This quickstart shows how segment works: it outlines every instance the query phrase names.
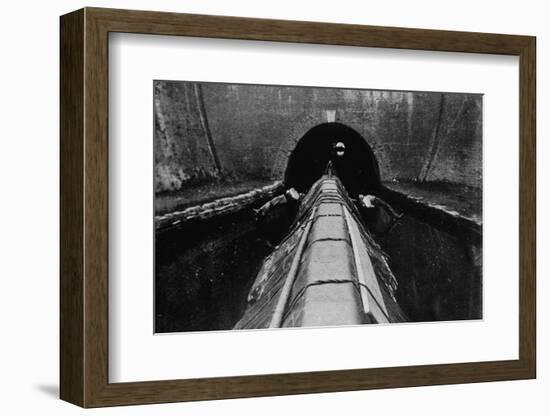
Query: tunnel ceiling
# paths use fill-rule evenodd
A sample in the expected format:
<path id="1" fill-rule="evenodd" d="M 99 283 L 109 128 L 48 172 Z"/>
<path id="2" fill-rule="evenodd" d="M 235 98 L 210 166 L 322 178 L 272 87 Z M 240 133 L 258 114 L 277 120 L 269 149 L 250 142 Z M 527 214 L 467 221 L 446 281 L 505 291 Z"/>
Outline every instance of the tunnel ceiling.
<path id="1" fill-rule="evenodd" d="M 308 191 L 311 186 L 324 172 L 329 161 L 333 159 L 333 166 L 351 197 L 361 193 L 376 193 L 380 187 L 380 175 L 377 161 L 373 152 L 366 140 L 355 130 L 343 124 L 334 122 L 317 125 L 310 129 L 299 141 L 289 157 L 285 174 L 285 187 L 293 187 L 304 193 Z M 335 157 L 333 150 L 333 145 L 338 142 L 344 143 L 346 148 L 345 153 L 341 158 Z"/>

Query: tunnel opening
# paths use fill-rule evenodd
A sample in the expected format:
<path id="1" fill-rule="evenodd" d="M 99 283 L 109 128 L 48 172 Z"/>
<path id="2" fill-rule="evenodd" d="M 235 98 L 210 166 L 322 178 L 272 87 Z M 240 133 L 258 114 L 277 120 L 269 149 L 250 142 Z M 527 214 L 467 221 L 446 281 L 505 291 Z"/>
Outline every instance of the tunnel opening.
<path id="1" fill-rule="evenodd" d="M 305 194 L 317 179 L 323 174 L 329 161 L 332 161 L 337 174 L 343 183 L 350 196 L 355 197 L 359 194 L 378 194 L 381 188 L 379 168 L 376 158 L 369 144 L 359 133 L 350 127 L 335 121 L 318 125 L 307 131 L 299 140 L 289 157 L 285 173 L 284 182 L 287 189 L 292 187 Z M 344 144 L 345 149 L 344 154 L 340 157 L 335 154 L 334 147 L 338 143 Z"/>

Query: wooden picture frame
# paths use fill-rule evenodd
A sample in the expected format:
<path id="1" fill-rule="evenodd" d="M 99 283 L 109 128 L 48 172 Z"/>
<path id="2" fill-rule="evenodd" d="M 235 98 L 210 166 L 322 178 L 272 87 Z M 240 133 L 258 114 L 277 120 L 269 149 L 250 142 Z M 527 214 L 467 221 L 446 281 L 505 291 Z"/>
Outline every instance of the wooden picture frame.
<path id="1" fill-rule="evenodd" d="M 62 399 L 83 407 L 90 407 L 343 391 L 536 378 L 536 316 L 535 261 L 536 199 L 535 180 L 536 41 L 534 37 L 524 36 L 321 23 L 92 8 L 85 8 L 63 16 L 60 21 L 61 107 L 61 158 L 60 326 L 60 395 Z M 297 373 L 122 383 L 108 383 L 108 36 L 109 32 L 116 32 L 269 41 L 511 55 L 519 56 L 520 76 L 520 144 L 520 199 L 519 338 L 519 360 L 514 360 Z"/>

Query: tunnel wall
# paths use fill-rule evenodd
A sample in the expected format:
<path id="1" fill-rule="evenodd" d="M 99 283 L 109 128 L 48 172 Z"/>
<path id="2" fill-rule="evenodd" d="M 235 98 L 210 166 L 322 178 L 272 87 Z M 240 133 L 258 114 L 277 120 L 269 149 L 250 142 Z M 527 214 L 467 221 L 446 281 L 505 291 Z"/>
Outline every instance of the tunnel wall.
<path id="1" fill-rule="evenodd" d="M 203 181 L 217 180 L 221 177 L 237 180 L 282 179 L 289 156 L 299 140 L 308 130 L 322 123 L 335 121 L 353 128 L 367 140 L 378 161 L 382 181 L 441 181 L 481 187 L 481 134 L 482 97 L 478 95 L 340 89 L 193 83 L 165 81 L 156 81 L 154 88 L 155 134 L 155 187 L 157 192 L 178 190 Z"/>
<path id="2" fill-rule="evenodd" d="M 155 82 L 154 89 L 154 126 L 155 138 L 154 142 L 155 164 L 155 191 L 177 190 L 188 185 L 200 183 L 218 177 L 219 173 L 212 152 L 212 145 L 209 141 L 208 132 L 205 123 L 206 119 L 200 86 L 196 84 Z"/>

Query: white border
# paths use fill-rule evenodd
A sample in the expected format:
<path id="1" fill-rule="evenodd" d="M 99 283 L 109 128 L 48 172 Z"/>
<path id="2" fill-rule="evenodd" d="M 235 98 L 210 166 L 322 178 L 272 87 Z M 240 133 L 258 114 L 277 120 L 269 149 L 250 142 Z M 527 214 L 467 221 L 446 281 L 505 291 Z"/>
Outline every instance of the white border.
<path id="1" fill-rule="evenodd" d="M 518 93 L 519 67 L 517 57 L 311 45 L 123 34 L 111 34 L 109 41 L 110 56 L 109 149 L 109 382 L 136 381 L 360 368 L 404 365 L 518 359 L 518 320 L 519 214 Z M 484 93 L 484 321 L 285 330 L 236 331 L 163 335 L 153 335 L 153 206 L 152 79 L 188 80 L 224 82 Z"/>

